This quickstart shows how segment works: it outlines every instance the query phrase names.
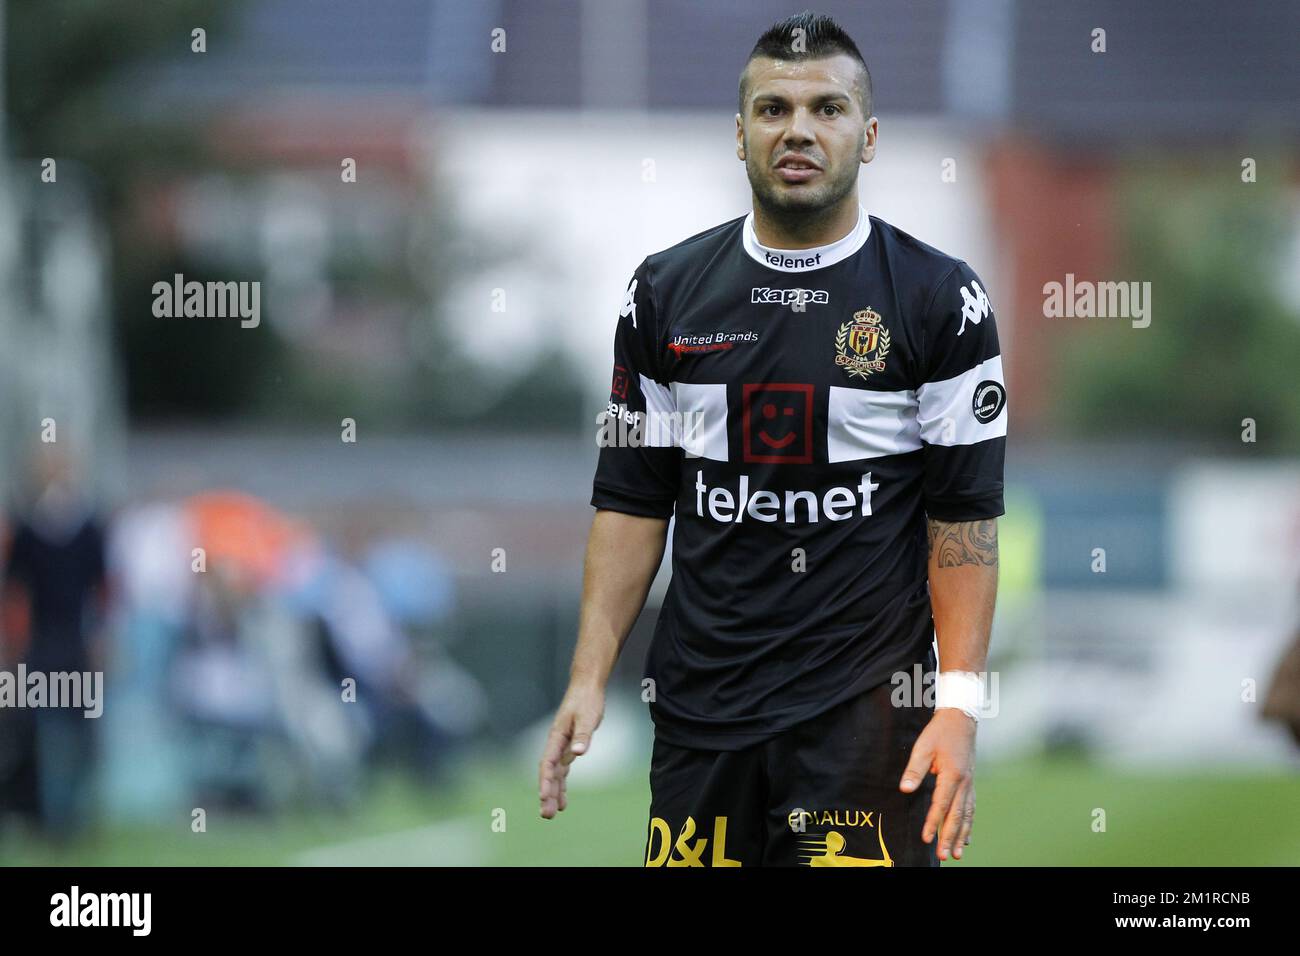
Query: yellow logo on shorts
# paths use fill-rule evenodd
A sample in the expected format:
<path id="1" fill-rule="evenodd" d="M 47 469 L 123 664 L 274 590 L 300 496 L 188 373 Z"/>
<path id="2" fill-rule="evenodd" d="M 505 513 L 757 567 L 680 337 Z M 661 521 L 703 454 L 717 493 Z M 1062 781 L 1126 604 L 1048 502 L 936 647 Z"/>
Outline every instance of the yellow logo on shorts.
<path id="1" fill-rule="evenodd" d="M 674 842 L 668 821 L 654 816 L 650 822 L 651 832 L 647 847 L 646 867 L 668 866 L 673 867 L 741 867 L 741 862 L 726 858 L 726 838 L 727 816 L 715 817 L 712 840 L 712 853 L 708 864 L 702 860 L 710 841 L 706 836 L 695 840 L 696 824 L 693 818 L 688 816 Z"/>
<path id="2" fill-rule="evenodd" d="M 808 825 L 821 826 L 830 825 L 843 829 L 875 829 L 881 854 L 879 858 L 858 857 L 846 855 L 847 839 L 838 829 L 831 829 L 820 835 L 811 835 L 799 841 L 803 865 L 817 867 L 890 867 L 894 865 L 883 838 L 883 816 L 876 811 L 847 810 L 815 811 L 800 810 L 792 811 L 788 818 L 791 828 L 797 833 L 805 833 Z"/>

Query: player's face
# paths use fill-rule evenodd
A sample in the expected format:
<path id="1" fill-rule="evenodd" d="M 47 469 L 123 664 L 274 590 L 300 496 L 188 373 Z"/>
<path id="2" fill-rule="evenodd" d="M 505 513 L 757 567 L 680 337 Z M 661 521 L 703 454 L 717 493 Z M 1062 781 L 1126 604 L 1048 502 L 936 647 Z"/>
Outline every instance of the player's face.
<path id="1" fill-rule="evenodd" d="M 737 115 L 737 152 L 744 163 L 757 202 L 774 211 L 813 212 L 834 206 L 855 189 L 859 164 L 869 162 L 874 155 L 877 121 L 863 116 L 855 85 L 859 66 L 850 56 L 839 54 L 822 59 L 791 61 L 758 57 L 749 63 L 747 99 L 744 113 Z"/>

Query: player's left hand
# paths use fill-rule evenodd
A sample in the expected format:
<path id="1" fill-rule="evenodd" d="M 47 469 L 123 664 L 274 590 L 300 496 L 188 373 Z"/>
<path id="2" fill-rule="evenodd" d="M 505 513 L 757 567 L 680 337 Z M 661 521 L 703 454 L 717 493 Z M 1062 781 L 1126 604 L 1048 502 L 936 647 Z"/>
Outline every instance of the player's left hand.
<path id="1" fill-rule="evenodd" d="M 911 793 L 919 787 L 927 772 L 936 773 L 937 780 L 930 809 L 922 831 L 922 840 L 928 844 L 939 833 L 938 860 L 946 860 L 950 854 L 961 860 L 964 845 L 969 845 L 975 808 L 974 763 L 976 722 L 960 710 L 953 708 L 939 708 L 916 740 L 899 786 L 904 793 Z"/>

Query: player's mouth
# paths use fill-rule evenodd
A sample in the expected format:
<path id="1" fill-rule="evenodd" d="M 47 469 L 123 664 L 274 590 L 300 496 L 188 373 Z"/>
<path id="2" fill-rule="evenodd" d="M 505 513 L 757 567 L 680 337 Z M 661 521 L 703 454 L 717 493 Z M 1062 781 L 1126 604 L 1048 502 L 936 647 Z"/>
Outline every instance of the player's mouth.
<path id="1" fill-rule="evenodd" d="M 801 156 L 787 155 L 776 163 L 776 175 L 787 183 L 800 183 L 809 181 L 821 172 L 821 167 L 811 160 Z"/>

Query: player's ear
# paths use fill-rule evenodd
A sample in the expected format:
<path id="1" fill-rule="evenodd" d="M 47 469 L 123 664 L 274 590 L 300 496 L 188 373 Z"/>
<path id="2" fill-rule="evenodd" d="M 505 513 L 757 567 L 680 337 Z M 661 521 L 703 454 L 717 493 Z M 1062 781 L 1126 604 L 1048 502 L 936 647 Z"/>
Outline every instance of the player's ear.
<path id="1" fill-rule="evenodd" d="M 743 124 L 741 114 L 737 113 L 735 117 L 736 121 L 736 150 L 738 158 L 743 162 L 745 158 L 744 151 Z"/>
<path id="2" fill-rule="evenodd" d="M 868 118 L 865 128 L 863 144 L 860 160 L 862 164 L 870 163 L 874 157 L 878 130 L 877 118 L 873 116 Z"/>

